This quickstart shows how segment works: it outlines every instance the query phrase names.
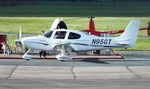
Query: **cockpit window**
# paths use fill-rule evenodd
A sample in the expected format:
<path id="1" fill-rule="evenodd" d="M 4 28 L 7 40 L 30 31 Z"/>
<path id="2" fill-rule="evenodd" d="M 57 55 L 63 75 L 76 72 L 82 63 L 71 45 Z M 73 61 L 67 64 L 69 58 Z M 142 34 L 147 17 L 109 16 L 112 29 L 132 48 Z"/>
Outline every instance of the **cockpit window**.
<path id="1" fill-rule="evenodd" d="M 66 35 L 66 31 L 57 31 L 55 34 L 54 38 L 57 39 L 64 39 Z"/>
<path id="2" fill-rule="evenodd" d="M 69 37 L 68 35 L 68 39 L 78 39 L 82 36 L 76 33 L 70 32 Z"/>
<path id="3" fill-rule="evenodd" d="M 49 31 L 45 33 L 42 35 L 48 38 L 50 38 L 53 32 L 54 31 Z"/>

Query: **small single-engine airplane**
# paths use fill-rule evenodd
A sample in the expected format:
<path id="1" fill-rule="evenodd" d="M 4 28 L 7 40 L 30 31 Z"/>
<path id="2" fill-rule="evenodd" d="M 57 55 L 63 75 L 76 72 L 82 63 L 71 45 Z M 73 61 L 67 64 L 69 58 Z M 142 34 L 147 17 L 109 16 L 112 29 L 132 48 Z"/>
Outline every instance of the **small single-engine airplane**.
<path id="1" fill-rule="evenodd" d="M 140 26 L 140 21 L 138 20 L 134 20 L 130 21 L 124 32 L 119 36 L 117 37 L 101 37 L 85 33 L 86 32 L 82 32 L 73 30 L 60 29 L 50 30 L 42 35 L 37 36 L 33 37 L 30 37 L 22 38 L 22 42 L 27 48 L 32 49 L 39 50 L 43 50 L 54 51 L 59 49 L 60 53 L 55 57 L 59 60 L 69 60 L 73 59 L 67 53 L 68 49 L 70 51 L 76 51 L 74 52 L 82 51 L 86 51 L 103 49 L 116 48 L 130 48 L 134 47 L 135 41 L 136 43 L 138 33 Z M 27 59 L 33 57 L 27 53 L 30 51 L 27 51 L 23 56 L 23 58 Z"/>

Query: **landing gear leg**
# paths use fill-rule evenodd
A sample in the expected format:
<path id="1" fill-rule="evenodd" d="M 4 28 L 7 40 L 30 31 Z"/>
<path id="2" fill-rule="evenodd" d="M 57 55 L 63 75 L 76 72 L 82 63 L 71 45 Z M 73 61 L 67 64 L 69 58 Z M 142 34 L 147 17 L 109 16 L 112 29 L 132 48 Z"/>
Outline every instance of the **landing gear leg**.
<path id="1" fill-rule="evenodd" d="M 64 52 L 67 51 L 65 49 L 65 45 L 62 45 L 60 52 L 58 55 L 56 55 L 57 60 L 63 61 L 72 60 L 72 58 Z"/>
<path id="2" fill-rule="evenodd" d="M 28 60 L 32 59 L 32 55 L 27 54 L 29 53 L 31 49 L 27 49 L 29 50 L 21 57 L 24 59 Z"/>

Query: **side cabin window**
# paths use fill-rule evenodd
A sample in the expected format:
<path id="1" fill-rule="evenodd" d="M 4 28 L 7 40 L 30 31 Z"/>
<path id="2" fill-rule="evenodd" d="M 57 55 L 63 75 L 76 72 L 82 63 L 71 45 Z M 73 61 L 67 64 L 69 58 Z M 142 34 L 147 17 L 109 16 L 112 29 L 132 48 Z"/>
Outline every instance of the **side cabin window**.
<path id="1" fill-rule="evenodd" d="M 55 39 L 64 39 L 66 35 L 66 31 L 57 31 L 54 36 Z"/>
<path id="2" fill-rule="evenodd" d="M 43 36 L 49 38 L 50 38 L 53 32 L 54 31 L 49 31 L 45 33 L 44 32 Z"/>
<path id="3" fill-rule="evenodd" d="M 70 32 L 69 37 L 68 35 L 68 39 L 78 39 L 82 36 L 76 33 Z"/>

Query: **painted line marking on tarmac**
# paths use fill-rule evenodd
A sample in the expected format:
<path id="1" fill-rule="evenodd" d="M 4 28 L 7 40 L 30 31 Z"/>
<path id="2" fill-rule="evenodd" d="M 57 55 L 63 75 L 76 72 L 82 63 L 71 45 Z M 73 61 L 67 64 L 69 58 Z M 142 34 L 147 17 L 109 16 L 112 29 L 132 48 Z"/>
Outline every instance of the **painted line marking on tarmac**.
<path id="1" fill-rule="evenodd" d="M 17 68 L 18 66 L 18 65 L 14 67 L 7 79 L 10 79 L 13 74 Z"/>

